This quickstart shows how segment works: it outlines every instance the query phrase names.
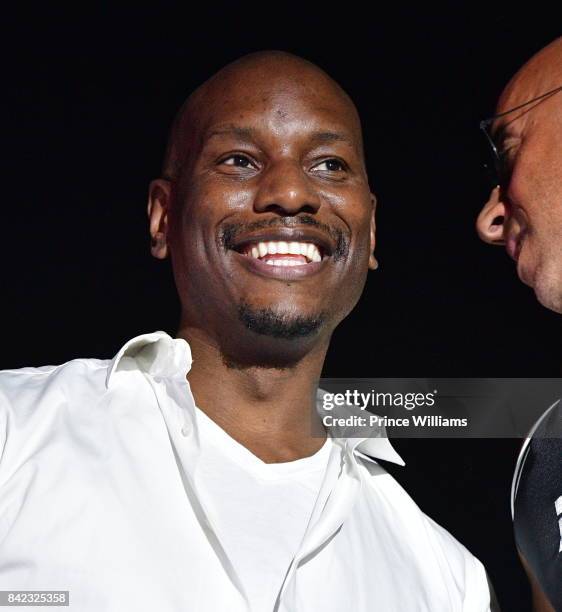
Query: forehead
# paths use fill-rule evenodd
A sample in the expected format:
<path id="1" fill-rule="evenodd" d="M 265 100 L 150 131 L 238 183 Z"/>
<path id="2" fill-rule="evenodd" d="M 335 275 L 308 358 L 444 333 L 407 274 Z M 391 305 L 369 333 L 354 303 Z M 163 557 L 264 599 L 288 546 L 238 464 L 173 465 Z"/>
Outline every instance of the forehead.
<path id="1" fill-rule="evenodd" d="M 520 118 L 526 120 L 529 113 L 533 118 L 544 116 L 556 116 L 562 110 L 561 97 L 557 94 L 561 94 L 562 84 L 554 88 L 547 80 L 541 86 L 541 82 L 535 82 L 524 87 L 515 88 L 502 96 L 497 108 L 497 114 L 501 116 L 497 119 L 496 123 L 507 124 Z"/>
<path id="2" fill-rule="evenodd" d="M 562 97 L 559 91 L 555 94 L 527 104 L 526 103 L 562 85 L 562 37 L 535 55 L 515 74 L 502 93 L 497 105 L 496 114 L 509 113 L 505 116 L 495 121 L 495 128 L 512 125 L 527 125 L 538 120 L 542 123 L 549 118 L 558 120 L 562 113 Z M 509 112 L 521 105 L 525 105 L 521 109 Z"/>
<path id="3" fill-rule="evenodd" d="M 307 131 L 328 128 L 332 131 L 343 133 L 360 147 L 361 143 L 361 127 L 355 107 L 343 91 L 326 77 L 313 73 L 273 74 L 255 70 L 216 80 L 200 98 L 195 119 L 201 139 L 214 131 L 218 125 L 236 125 L 274 132 L 280 135 L 306 135 Z"/>

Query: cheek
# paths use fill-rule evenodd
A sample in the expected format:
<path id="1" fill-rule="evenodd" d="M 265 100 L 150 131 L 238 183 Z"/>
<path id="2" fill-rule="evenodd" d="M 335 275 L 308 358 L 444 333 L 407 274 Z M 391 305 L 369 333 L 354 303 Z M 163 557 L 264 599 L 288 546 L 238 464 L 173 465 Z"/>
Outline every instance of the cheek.
<path id="1" fill-rule="evenodd" d="M 369 249 L 372 207 L 369 189 L 363 186 L 354 186 L 356 187 L 346 189 L 339 193 L 322 193 L 321 198 L 324 206 L 328 209 L 330 215 L 338 216 L 340 221 L 339 226 L 345 225 L 352 238 L 352 245 L 356 254 Z"/>
<path id="2" fill-rule="evenodd" d="M 346 220 L 352 232 L 352 241 L 348 260 L 346 264 L 347 269 L 343 278 L 343 282 L 345 286 L 345 290 L 339 290 L 336 299 L 341 298 L 343 309 L 346 312 L 353 308 L 359 299 L 363 291 L 368 273 L 368 266 L 370 251 L 370 219 L 371 217 L 370 208 L 367 210 L 356 207 L 354 215 L 349 215 Z"/>
<path id="3" fill-rule="evenodd" d="M 253 201 L 254 191 L 250 185 L 245 185 L 229 178 L 212 175 L 196 177 L 187 184 L 179 196 L 185 214 L 190 218 L 202 216 L 211 218 L 220 219 L 232 212 L 236 211 L 246 206 Z"/>
<path id="4" fill-rule="evenodd" d="M 527 239 L 537 242 L 549 241 L 549 237 L 558 232 L 558 228 L 562 227 L 562 199 L 561 184 L 562 178 L 553 180 L 545 174 L 519 172 L 514 175 L 510 189 L 509 196 L 511 201 L 510 218 L 510 224 L 523 230 L 527 230 Z"/>
<path id="5" fill-rule="evenodd" d="M 217 229 L 223 220 L 239 210 L 245 209 L 253 196 L 251 191 L 247 189 L 241 189 L 239 185 L 234 186 L 230 183 L 226 184 L 216 180 L 201 181 L 193 182 L 182 194 L 177 214 L 173 218 L 174 228 L 176 232 L 176 239 L 190 242 L 184 246 L 189 250 L 196 247 L 201 250 L 209 251 L 211 245 L 217 246 Z"/>
<path id="6" fill-rule="evenodd" d="M 182 193 L 175 206 L 170 217 L 171 249 L 171 257 L 177 284 L 183 287 L 194 285 L 208 266 L 209 257 L 211 257 L 214 238 L 212 229 L 214 224 L 213 210 L 210 204 L 210 195 L 202 190 L 193 188 Z"/>
<path id="7" fill-rule="evenodd" d="M 190 190 L 190 195 L 187 201 L 191 204 L 194 214 L 200 214 L 220 220 L 232 212 L 238 211 L 246 207 L 253 202 L 254 191 L 249 185 L 245 185 L 239 182 L 235 182 L 231 179 L 218 177 L 210 177 L 193 184 Z"/>
<path id="8" fill-rule="evenodd" d="M 353 256 L 356 265 L 364 261 L 366 266 L 367 265 L 370 252 L 370 245 L 371 241 L 370 236 L 370 210 L 368 211 L 356 216 L 352 221 L 352 231 L 354 238 L 354 249 Z"/>
<path id="9" fill-rule="evenodd" d="M 523 144 L 518 152 L 515 160 L 509 188 L 509 196 L 515 206 L 521 206 L 529 216 L 530 224 L 539 223 L 547 219 L 548 215 L 555 214 L 559 220 L 562 203 L 562 156 L 559 152 L 562 148 L 562 140 L 556 142 L 552 134 L 546 133 L 534 138 L 530 137 L 528 141 Z"/>

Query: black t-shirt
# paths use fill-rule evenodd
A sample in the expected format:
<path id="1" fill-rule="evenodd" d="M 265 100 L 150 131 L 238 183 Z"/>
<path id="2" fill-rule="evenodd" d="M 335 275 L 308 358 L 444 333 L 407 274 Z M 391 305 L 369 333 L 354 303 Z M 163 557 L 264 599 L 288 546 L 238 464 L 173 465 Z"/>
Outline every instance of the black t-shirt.
<path id="1" fill-rule="evenodd" d="M 562 401 L 558 400 L 541 418 L 535 426 L 522 450 L 514 476 L 513 489 L 513 503 L 515 539 L 518 547 L 530 566 L 543 590 L 556 610 L 562 611 Z"/>

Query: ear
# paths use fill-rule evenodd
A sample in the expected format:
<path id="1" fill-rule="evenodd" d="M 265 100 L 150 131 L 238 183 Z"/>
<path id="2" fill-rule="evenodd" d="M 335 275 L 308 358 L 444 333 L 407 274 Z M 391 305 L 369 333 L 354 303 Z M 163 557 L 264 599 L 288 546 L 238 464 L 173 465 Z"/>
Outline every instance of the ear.
<path id="1" fill-rule="evenodd" d="M 164 259 L 168 256 L 168 221 L 171 202 L 171 194 L 172 190 L 170 181 L 163 179 L 157 179 L 150 182 L 147 212 L 149 219 L 149 229 L 151 237 L 151 253 L 155 258 Z"/>
<path id="2" fill-rule="evenodd" d="M 371 193 L 370 195 L 371 199 L 372 206 L 370 222 L 370 252 L 368 268 L 372 270 L 376 270 L 379 264 L 374 255 L 375 246 L 376 242 L 376 232 L 375 213 L 377 201 L 375 195 Z"/>
<path id="3" fill-rule="evenodd" d="M 505 238 L 506 206 L 502 198 L 500 187 L 495 187 L 491 192 L 488 201 L 481 210 L 476 222 L 476 229 L 479 236 L 483 241 L 490 244 L 499 245 L 505 244 Z"/>

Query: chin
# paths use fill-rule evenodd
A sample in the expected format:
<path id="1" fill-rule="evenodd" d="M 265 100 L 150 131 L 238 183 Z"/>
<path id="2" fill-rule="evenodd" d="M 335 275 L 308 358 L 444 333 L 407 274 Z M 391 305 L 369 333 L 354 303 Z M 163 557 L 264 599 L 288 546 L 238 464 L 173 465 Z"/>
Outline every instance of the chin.
<path id="1" fill-rule="evenodd" d="M 533 286 L 537 299 L 541 305 L 557 313 L 562 314 L 562 270 L 559 275 L 551 272 L 551 274 L 537 274 Z"/>
<path id="2" fill-rule="evenodd" d="M 242 302 L 239 306 L 238 312 L 239 318 L 246 328 L 251 330 L 258 335 L 287 340 L 296 340 L 316 336 L 323 327 L 328 317 L 326 312 L 322 311 L 311 313 L 296 311 L 292 309 L 281 309 L 277 307 L 256 307 L 246 302 Z"/>
<path id="3" fill-rule="evenodd" d="M 544 253 L 523 249 L 520 254 L 517 264 L 517 272 L 520 280 L 534 290 L 536 298 L 540 304 L 550 310 L 562 314 L 562 260 L 550 252 Z"/>
<path id="4" fill-rule="evenodd" d="M 560 292 L 553 295 L 549 293 L 541 292 L 535 290 L 535 293 L 538 300 L 543 306 L 557 313 L 562 314 L 562 295 Z"/>

